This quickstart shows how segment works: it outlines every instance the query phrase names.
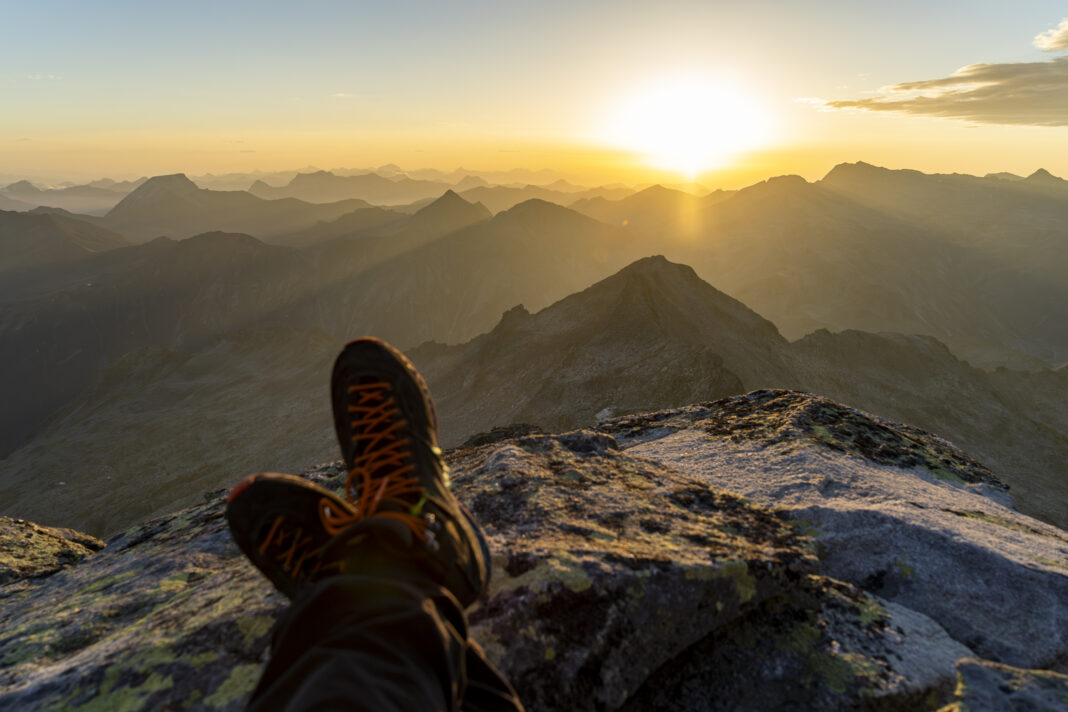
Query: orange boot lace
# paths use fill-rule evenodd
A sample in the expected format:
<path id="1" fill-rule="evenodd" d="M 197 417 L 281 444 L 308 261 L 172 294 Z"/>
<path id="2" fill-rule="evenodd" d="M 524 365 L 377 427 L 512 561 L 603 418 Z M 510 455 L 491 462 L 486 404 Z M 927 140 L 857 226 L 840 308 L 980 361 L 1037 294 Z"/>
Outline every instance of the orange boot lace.
<path id="1" fill-rule="evenodd" d="M 334 562 L 324 565 L 321 555 L 323 547 L 312 548 L 313 538 L 305 534 L 300 526 L 287 526 L 284 516 L 278 515 L 259 548 L 260 553 L 265 555 L 272 550 L 277 563 L 295 580 L 303 574 L 307 576 L 314 576 L 322 570 L 335 568 L 339 571 L 343 570 L 343 562 Z M 332 508 L 326 507 L 325 509 L 332 512 Z"/>
<path id="2" fill-rule="evenodd" d="M 325 506 L 328 502 L 325 498 L 319 512 L 322 524 L 331 535 L 336 535 L 355 522 L 372 516 L 396 519 L 408 526 L 419 541 L 428 542 L 428 522 L 420 516 L 426 498 L 416 476 L 408 438 L 400 438 L 397 431 L 408 423 L 401 417 L 394 398 L 388 394 L 391 384 L 383 382 L 349 386 L 352 442 L 363 443 L 362 452 L 356 459 L 346 481 L 346 496 L 353 509 L 354 513 L 338 512 Z M 412 495 L 419 496 L 415 505 L 409 503 Z M 397 508 L 380 509 L 387 502 Z"/>

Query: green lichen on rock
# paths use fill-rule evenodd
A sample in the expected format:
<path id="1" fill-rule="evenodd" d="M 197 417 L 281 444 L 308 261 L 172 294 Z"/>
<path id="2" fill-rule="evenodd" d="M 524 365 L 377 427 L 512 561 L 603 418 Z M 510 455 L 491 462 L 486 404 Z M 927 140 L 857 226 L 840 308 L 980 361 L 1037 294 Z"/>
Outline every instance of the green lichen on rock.
<path id="1" fill-rule="evenodd" d="M 767 600 L 716 630 L 652 674 L 622 709 L 626 711 L 684 709 L 696 712 L 725 712 L 740 709 L 804 709 L 837 710 L 880 709 L 925 710 L 947 701 L 950 685 L 933 691 L 909 688 L 891 663 L 900 652 L 899 635 L 891 621 L 868 614 L 879 604 L 853 586 L 818 576 L 807 576 L 795 588 Z"/>
<path id="2" fill-rule="evenodd" d="M 771 511 L 619 451 L 613 438 L 587 430 L 556 436 L 533 436 L 453 452 L 454 490 L 486 527 L 499 561 L 490 598 L 470 615 L 475 635 L 523 693 L 530 708 L 610 709 L 622 703 L 649 673 L 684 646 L 742 613 L 744 609 L 784 590 L 816 564 L 805 537 Z M 632 686 L 608 685 L 605 680 L 628 680 Z"/>
<path id="3" fill-rule="evenodd" d="M 98 539 L 74 530 L 42 526 L 23 520 L 0 516 L 0 585 L 20 579 L 49 575 L 78 562 L 102 548 L 105 544 Z"/>

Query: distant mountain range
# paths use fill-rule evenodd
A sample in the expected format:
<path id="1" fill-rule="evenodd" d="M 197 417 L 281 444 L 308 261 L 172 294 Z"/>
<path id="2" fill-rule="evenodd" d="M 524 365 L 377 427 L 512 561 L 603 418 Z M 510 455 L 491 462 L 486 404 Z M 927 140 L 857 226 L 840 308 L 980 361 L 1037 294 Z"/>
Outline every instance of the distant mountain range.
<path id="1" fill-rule="evenodd" d="M 693 198 L 663 189 L 651 189 L 618 201 L 577 203 L 575 208 L 622 226 L 647 241 L 651 250 L 693 266 L 702 277 L 772 320 L 791 339 L 821 328 L 918 333 L 934 336 L 976 365 L 1039 368 L 1068 361 L 1068 247 L 1068 192 L 1061 194 L 1059 179 L 1033 178 L 1015 182 L 994 178 L 948 177 L 846 164 L 833 169 L 824 180 L 810 184 L 798 176 L 777 177 L 736 192 Z"/>
<path id="2" fill-rule="evenodd" d="M 1060 506 L 1064 454 L 1063 392 L 1068 348 L 1068 278 L 1063 181 L 1042 172 L 1021 179 L 938 176 L 847 163 L 813 184 L 792 176 L 702 197 L 658 186 L 614 200 L 555 185 L 573 200 L 574 210 L 536 198 L 499 212 L 463 198 L 472 191 L 450 191 L 390 210 L 355 200 L 318 205 L 291 198 L 265 201 L 246 192 L 204 190 L 181 174 L 148 179 L 104 217 L 76 216 L 56 207 L 0 214 L 0 385 L 7 400 L 0 417 L 0 459 L 60 428 L 75 443 L 79 426 L 66 415 L 108 369 L 162 349 L 186 358 L 225 340 L 270 329 L 312 334 L 337 344 L 360 333 L 377 334 L 407 349 L 431 341 L 419 351 L 451 415 L 449 438 L 515 420 L 535 420 L 555 429 L 609 412 L 679 404 L 764 386 L 806 389 L 934 430 L 983 457 L 1022 493 L 1025 508 L 1051 518 L 1034 489 L 1048 488 L 1050 507 Z M 657 253 L 694 268 L 680 272 L 645 262 L 589 289 L 638 259 Z M 85 437 L 108 439 L 104 423 L 122 421 L 118 411 L 86 423 Z M 189 233 L 208 225 L 224 225 L 237 232 Z M 38 449 L 19 469 L 46 459 Z M 501 397 L 478 406 L 483 390 Z M 1032 480 L 1012 478 L 1031 468 Z M 161 233 L 186 239 L 148 239 Z"/>
<path id="3" fill-rule="evenodd" d="M 352 199 L 358 199 L 378 205 L 389 205 L 404 204 L 439 196 L 445 191 L 454 188 L 452 184 L 434 181 L 416 180 L 403 176 L 394 179 L 381 176 L 375 173 L 349 176 L 339 176 L 327 171 L 319 171 L 312 173 L 299 173 L 285 186 L 273 187 L 262 181 L 256 181 L 247 189 L 250 193 L 264 199 L 295 198 L 314 203 L 326 203 Z"/>
<path id="4" fill-rule="evenodd" d="M 553 204 L 535 201 L 453 231 L 457 225 L 486 216 L 484 209 L 448 195 L 411 219 L 421 230 L 335 240 L 305 251 L 273 246 L 241 234 L 209 233 L 181 241 L 162 239 L 24 273 L 17 279 L 0 282 L 0 385 L 12 404 L 0 414 L 0 458 L 32 433 L 51 412 L 84 390 L 97 374 L 123 354 L 142 347 L 193 348 L 233 332 L 268 327 L 317 328 L 341 340 L 354 333 L 378 333 L 406 348 L 426 340 L 463 341 L 491 328 L 505 309 L 520 302 L 539 308 L 612 273 L 640 255 L 641 244 L 623 232 Z M 449 233 L 420 245 L 435 230 Z"/>

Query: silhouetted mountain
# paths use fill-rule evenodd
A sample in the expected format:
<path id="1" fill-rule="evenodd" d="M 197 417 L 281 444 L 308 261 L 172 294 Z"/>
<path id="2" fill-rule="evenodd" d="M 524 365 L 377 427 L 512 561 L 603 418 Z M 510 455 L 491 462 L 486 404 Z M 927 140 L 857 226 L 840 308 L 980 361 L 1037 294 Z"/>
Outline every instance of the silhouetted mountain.
<path id="1" fill-rule="evenodd" d="M 442 410 L 443 441 L 453 445 L 472 433 L 513 422 L 534 422 L 545 428 L 568 428 L 619 412 L 632 412 L 715 399 L 743 392 L 743 382 L 765 385 L 760 379 L 785 372 L 780 355 L 787 344 L 772 324 L 698 278 L 690 267 L 669 263 L 662 256 L 638 260 L 616 274 L 533 315 L 520 305 L 506 312 L 495 329 L 461 346 L 423 345 L 410 354 L 429 380 Z"/>
<path id="2" fill-rule="evenodd" d="M 405 176 L 392 179 L 373 173 L 350 176 L 339 176 L 327 171 L 318 171 L 313 173 L 299 173 L 284 187 L 274 188 L 259 180 L 249 188 L 249 192 L 262 198 L 296 198 L 314 203 L 325 203 L 354 198 L 381 205 L 403 204 L 439 195 L 445 190 L 450 188 L 449 184 L 431 181 L 414 180 Z"/>
<path id="3" fill-rule="evenodd" d="M 1054 176 L 1045 169 L 1038 169 L 1025 179 L 1027 182 L 1038 184 L 1049 184 L 1062 185 L 1066 183 L 1064 179 Z"/>
<path id="4" fill-rule="evenodd" d="M 321 221 L 333 220 L 357 209 L 370 206 L 361 200 L 348 200 L 320 205 L 313 204 L 290 198 L 278 200 L 264 200 L 243 191 L 213 191 L 199 188 L 182 173 L 151 178 L 127 196 L 104 217 L 102 224 L 141 240 L 163 235 L 179 239 L 212 230 L 243 232 L 265 239 L 307 228 Z"/>
<path id="5" fill-rule="evenodd" d="M 92 224 L 54 213 L 24 213 L 0 211 L 0 273 L 8 273 L 40 266 L 76 260 L 96 253 L 129 245 L 131 241 L 120 235 Z M 25 274 L 8 274 L 4 280 L 18 280 L 24 278 Z"/>

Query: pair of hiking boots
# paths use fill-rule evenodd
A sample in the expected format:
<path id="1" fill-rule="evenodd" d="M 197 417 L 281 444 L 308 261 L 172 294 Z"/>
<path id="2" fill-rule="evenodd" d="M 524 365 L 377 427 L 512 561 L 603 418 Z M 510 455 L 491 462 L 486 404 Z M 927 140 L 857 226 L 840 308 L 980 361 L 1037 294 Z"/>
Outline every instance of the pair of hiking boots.
<path id="1" fill-rule="evenodd" d="M 335 428 L 348 474 L 344 497 L 296 476 L 272 473 L 252 474 L 232 489 L 227 500 L 226 515 L 234 540 L 249 559 L 290 600 L 309 585 L 334 574 L 384 575 L 419 585 L 430 582 L 447 588 L 466 609 L 488 586 L 490 553 L 478 525 L 449 490 L 448 472 L 437 442 L 437 414 L 424 380 L 404 355 L 381 340 L 366 338 L 350 342 L 336 359 L 331 379 L 331 396 Z"/>

